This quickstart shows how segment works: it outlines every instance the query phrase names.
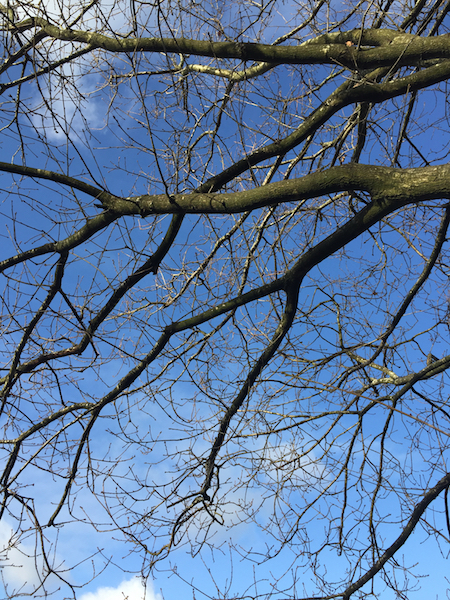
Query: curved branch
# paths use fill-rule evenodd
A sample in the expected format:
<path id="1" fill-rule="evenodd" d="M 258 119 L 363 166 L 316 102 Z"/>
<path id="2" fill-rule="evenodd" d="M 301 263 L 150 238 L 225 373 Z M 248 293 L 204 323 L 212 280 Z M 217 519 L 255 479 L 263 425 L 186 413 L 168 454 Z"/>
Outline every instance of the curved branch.
<path id="1" fill-rule="evenodd" d="M 49 180 L 55 183 L 59 183 L 65 186 L 76 189 L 100 201 L 114 196 L 105 191 L 95 187 L 88 183 L 76 178 L 66 175 L 45 169 L 36 168 L 23 165 L 18 165 L 4 162 L 0 162 L 0 171 L 12 173 L 38 179 L 42 179 Z"/>
<path id="2" fill-rule="evenodd" d="M 110 211 L 106 211 L 87 221 L 87 223 L 77 231 L 61 241 L 50 242 L 23 252 L 0 262 L 0 273 L 6 269 L 25 261 L 45 254 L 58 253 L 64 253 L 78 246 L 115 221 L 119 216 Z"/>
<path id="3" fill-rule="evenodd" d="M 283 314 L 271 340 L 260 356 L 248 375 L 240 390 L 226 411 L 220 422 L 218 432 L 216 436 L 210 453 L 206 462 L 205 475 L 205 480 L 200 493 L 205 499 L 211 484 L 216 458 L 225 440 L 225 436 L 232 418 L 238 412 L 249 393 L 258 376 L 274 355 L 290 328 L 294 320 L 297 307 L 298 297 L 301 281 L 299 281 L 295 287 L 288 288 L 286 306 Z"/>

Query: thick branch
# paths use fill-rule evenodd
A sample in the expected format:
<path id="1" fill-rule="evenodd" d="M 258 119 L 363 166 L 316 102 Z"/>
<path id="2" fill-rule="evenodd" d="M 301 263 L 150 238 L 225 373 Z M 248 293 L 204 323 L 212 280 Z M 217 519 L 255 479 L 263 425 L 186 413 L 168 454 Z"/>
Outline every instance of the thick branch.
<path id="1" fill-rule="evenodd" d="M 189 213 L 200 214 L 226 214 L 239 213 L 288 202 L 293 202 L 344 191 L 364 191 L 369 193 L 374 201 L 383 202 L 390 205 L 389 213 L 393 207 L 399 208 L 404 205 L 433 199 L 450 198 L 450 168 L 448 164 L 411 169 L 399 169 L 388 167 L 358 164 L 351 164 L 333 167 L 327 170 L 309 174 L 301 178 L 271 183 L 267 185 L 236 193 L 206 193 L 145 195 L 126 198 L 120 198 L 72 178 L 48 171 L 0 163 L 0 169 L 26 174 L 32 177 L 49 179 L 75 187 L 96 198 L 100 198 L 104 207 L 113 213 L 107 217 L 105 213 L 94 218 L 76 234 L 72 235 L 63 242 L 46 244 L 39 253 L 67 250 L 78 244 L 80 239 L 84 240 L 89 231 L 97 231 L 120 215 L 181 214 Z M 32 251 L 34 256 L 38 249 Z"/>
<path id="2" fill-rule="evenodd" d="M 164 194 L 123 199 L 110 196 L 104 203 L 104 207 L 122 214 L 175 214 L 179 213 L 218 214 L 238 213 L 287 202 L 294 202 L 337 192 L 355 190 L 368 192 L 375 199 L 399 207 L 403 205 L 426 200 L 450 197 L 450 165 L 433 166 L 421 168 L 400 170 L 395 168 L 357 164 L 350 164 L 331 168 L 327 170 L 310 174 L 298 179 L 276 182 L 260 187 L 236 193 L 186 194 L 176 194 L 170 197 Z"/>
<path id="3" fill-rule="evenodd" d="M 281 64 L 328 64 L 345 66 L 351 69 L 370 69 L 395 63 L 400 65 L 415 64 L 426 59 L 450 59 L 450 39 L 445 35 L 428 38 L 415 37 L 392 30 L 387 31 L 371 30 L 363 35 L 360 30 L 349 31 L 334 39 L 340 43 L 310 43 L 294 46 L 286 46 L 236 42 L 218 42 L 181 38 L 125 38 L 111 37 L 95 32 L 60 28 L 39 17 L 34 17 L 16 25 L 17 31 L 24 31 L 36 27 L 52 38 L 67 41 L 87 43 L 92 49 L 101 48 L 110 52 L 133 53 L 137 51 L 150 52 L 184 54 L 208 57 L 216 59 L 236 59 L 242 61 L 250 61 Z M 360 46 L 366 43 L 386 46 L 366 49 Z M 358 45 L 348 46 L 346 40 Z"/>

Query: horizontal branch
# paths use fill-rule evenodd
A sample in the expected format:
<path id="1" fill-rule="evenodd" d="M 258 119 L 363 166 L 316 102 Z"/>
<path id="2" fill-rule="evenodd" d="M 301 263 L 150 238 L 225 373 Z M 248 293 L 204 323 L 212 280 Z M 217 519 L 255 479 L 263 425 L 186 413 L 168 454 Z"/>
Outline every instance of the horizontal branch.
<path id="1" fill-rule="evenodd" d="M 188 213 L 201 214 L 225 214 L 238 213 L 288 202 L 293 202 L 344 191 L 364 191 L 369 193 L 374 201 L 382 201 L 390 204 L 395 203 L 399 208 L 403 205 L 433 199 L 450 198 L 450 165 L 433 166 L 411 169 L 400 169 L 388 167 L 359 164 L 349 164 L 310 174 L 300 178 L 276 182 L 260 187 L 233 193 L 216 193 L 204 194 L 200 193 L 168 195 L 164 194 L 139 196 L 125 199 L 110 196 L 105 199 L 104 207 L 121 214 L 141 214 L 139 215 Z"/>
<path id="2" fill-rule="evenodd" d="M 119 216 L 133 215 L 146 216 L 154 214 L 233 214 L 289 202 L 293 202 L 345 191 L 363 191 L 369 193 L 374 201 L 383 202 L 390 205 L 388 211 L 392 211 L 394 203 L 398 207 L 426 200 L 450 198 L 450 164 L 406 169 L 365 164 L 348 164 L 309 174 L 299 178 L 281 181 L 243 191 L 231 193 L 186 193 L 170 195 L 165 194 L 149 195 L 121 198 L 76 179 L 50 171 L 0 162 L 0 171 L 7 171 L 26 175 L 38 179 L 43 178 L 81 190 L 92 197 L 102 202 L 102 206 L 111 213 L 111 221 Z M 52 244 L 45 244 L 51 247 L 50 251 L 59 251 L 74 246 L 67 242 L 63 248 Z"/>
<path id="3" fill-rule="evenodd" d="M 32 17 L 14 25 L 17 31 L 23 31 L 35 28 L 55 39 L 88 44 L 91 49 L 100 48 L 113 53 L 133 53 L 137 51 L 194 55 L 219 59 L 232 59 L 279 64 L 337 64 L 350 68 L 371 69 L 379 66 L 416 64 L 420 61 L 431 59 L 450 59 L 450 38 L 445 34 L 440 36 L 424 38 L 392 30 L 360 32 L 362 30 L 353 30 L 328 39 L 321 37 L 320 41 L 314 40 L 294 46 L 290 46 L 237 42 L 219 42 L 182 38 L 128 38 L 110 37 L 96 32 L 70 29 L 57 27 L 41 17 Z M 375 48 L 363 47 L 364 42 L 378 47 Z"/>

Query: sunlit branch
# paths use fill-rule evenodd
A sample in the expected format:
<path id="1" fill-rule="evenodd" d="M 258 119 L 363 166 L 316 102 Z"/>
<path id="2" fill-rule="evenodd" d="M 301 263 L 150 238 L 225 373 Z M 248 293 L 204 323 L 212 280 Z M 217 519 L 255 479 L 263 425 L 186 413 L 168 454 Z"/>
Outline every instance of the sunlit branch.
<path id="1" fill-rule="evenodd" d="M 308 43 L 295 46 L 268 45 L 242 42 L 218 42 L 179 38 L 113 38 L 96 32 L 60 28 L 39 17 L 33 17 L 16 24 L 15 29 L 21 32 L 37 27 L 45 34 L 56 39 L 89 44 L 90 48 L 99 48 L 112 52 L 130 53 L 139 51 L 184 54 L 224 59 L 236 59 L 240 61 L 253 61 L 262 63 L 295 64 L 324 64 L 341 65 L 351 68 L 368 69 L 391 65 L 394 61 L 399 65 L 410 65 L 428 59 L 450 59 L 450 48 L 446 36 L 441 36 L 425 39 L 393 30 L 353 30 L 334 38 L 334 43 Z M 346 45 L 347 41 L 360 45 L 375 44 L 380 47 L 373 49 L 361 49 Z"/>

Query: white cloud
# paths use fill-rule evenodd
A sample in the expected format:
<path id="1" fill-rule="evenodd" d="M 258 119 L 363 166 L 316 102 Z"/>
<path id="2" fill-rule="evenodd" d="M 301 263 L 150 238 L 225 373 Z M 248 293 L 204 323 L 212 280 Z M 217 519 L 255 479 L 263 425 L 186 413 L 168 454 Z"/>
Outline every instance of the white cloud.
<path id="1" fill-rule="evenodd" d="M 37 571 L 42 564 L 40 557 L 36 556 L 36 550 L 33 543 L 19 542 L 10 525 L 4 519 L 0 524 L 0 562 L 2 569 L 2 577 L 5 587 L 10 594 L 19 590 L 23 593 L 27 593 L 39 586 L 39 579 Z"/>
<path id="2" fill-rule="evenodd" d="M 95 592 L 90 592 L 83 594 L 79 597 L 79 600 L 162 600 L 162 596 L 154 591 L 152 583 L 149 580 L 144 587 L 142 580 L 137 577 L 122 582 L 116 587 L 101 587 Z"/>
<path id="3" fill-rule="evenodd" d="M 37 553 L 35 544 L 19 541 L 10 525 L 3 520 L 0 524 L 0 598 L 17 594 L 29 595 L 34 594 L 34 590 L 39 589 L 41 584 L 39 573 L 44 571 L 41 558 Z M 85 592 L 81 591 L 77 596 L 77 600 L 163 600 L 161 594 L 155 592 L 153 582 L 149 580 L 145 583 L 138 577 L 123 581 L 114 587 L 100 587 L 94 591 Z M 49 593 L 53 592 L 60 587 L 60 583 L 55 577 L 51 581 L 46 579 L 46 588 Z M 94 588 L 96 581 L 89 583 L 89 588 Z"/>

